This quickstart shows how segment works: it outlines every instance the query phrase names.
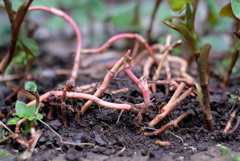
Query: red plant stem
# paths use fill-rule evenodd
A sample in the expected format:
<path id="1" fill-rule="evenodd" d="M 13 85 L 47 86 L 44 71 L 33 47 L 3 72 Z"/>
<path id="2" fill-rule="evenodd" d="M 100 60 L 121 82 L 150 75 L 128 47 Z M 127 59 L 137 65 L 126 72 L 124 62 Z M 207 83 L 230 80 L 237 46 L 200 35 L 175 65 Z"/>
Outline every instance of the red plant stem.
<path id="1" fill-rule="evenodd" d="M 112 68 L 106 75 L 104 79 L 102 84 L 101 85 L 94 94 L 95 97 L 99 97 L 107 88 L 110 82 L 114 77 L 116 73 L 122 65 L 124 60 L 124 57 L 122 57 Z M 93 102 L 92 100 L 88 100 L 81 109 L 81 110 L 78 111 L 78 115 L 83 114 L 84 114 L 87 109 L 91 106 Z M 130 51 L 129 50 L 125 56 L 129 56 L 130 55 Z"/>
<path id="2" fill-rule="evenodd" d="M 193 80 L 191 80 L 184 78 L 171 78 L 170 81 L 183 82 L 184 82 L 189 85 L 193 86 L 195 83 Z"/>
<path id="3" fill-rule="evenodd" d="M 232 125 L 232 123 L 234 119 L 236 116 L 236 114 L 239 109 L 239 107 L 235 109 L 230 115 L 230 117 L 224 130 L 223 129 L 223 133 L 227 133 L 231 127 Z"/>
<path id="4" fill-rule="evenodd" d="M 186 113 L 185 113 L 179 116 L 177 119 L 173 120 L 170 122 L 166 124 L 159 129 L 153 132 L 144 132 L 143 135 L 146 136 L 152 136 L 157 135 L 163 132 L 167 129 L 171 127 L 177 127 L 180 121 L 181 121 L 186 117 L 190 115 L 194 115 L 194 113 L 192 112 L 188 112 Z"/>
<path id="5" fill-rule="evenodd" d="M 189 85 L 192 85 L 193 87 L 194 83 L 193 84 L 190 80 L 183 78 L 171 78 L 169 81 L 165 80 L 159 80 L 155 83 L 157 84 L 161 84 L 166 85 L 167 84 L 173 87 L 175 88 L 173 89 L 177 89 L 179 86 L 179 85 L 176 81 L 184 82 Z M 190 96 L 195 97 L 197 96 L 192 92 L 190 95 Z M 181 91 L 184 92 L 184 90 Z"/>
<path id="6" fill-rule="evenodd" d="M 61 103 L 62 118 L 64 127 L 67 127 L 67 123 L 66 110 L 66 102 L 65 104 L 66 98 L 66 92 L 70 92 L 75 85 L 75 82 L 67 81 L 64 88 L 63 93 L 62 100 L 61 98 L 62 104 Z"/>
<path id="7" fill-rule="evenodd" d="M 48 112 L 47 117 L 48 119 L 52 119 L 53 118 L 52 115 L 54 110 L 53 107 L 50 107 L 49 111 Z"/>
<path id="8" fill-rule="evenodd" d="M 232 129 L 233 130 L 231 130 L 226 134 L 230 134 L 234 132 L 238 127 L 240 123 L 240 116 L 238 116 L 236 117 L 237 121 L 235 125 Z"/>
<path id="9" fill-rule="evenodd" d="M 239 55 L 239 50 L 235 50 L 237 51 L 234 51 L 233 56 L 232 54 L 231 62 L 230 62 L 225 74 L 224 75 L 223 81 L 221 85 L 222 88 L 225 88 L 227 85 L 229 81 L 229 78 L 232 72 L 232 70 L 235 64 L 238 59 Z"/>
<path id="10" fill-rule="evenodd" d="M 190 88 L 186 91 L 178 98 L 173 102 L 169 104 L 167 104 L 165 108 L 166 110 L 162 113 L 157 115 L 149 124 L 150 126 L 154 126 L 155 125 L 168 115 L 180 102 L 188 96 L 190 95 L 190 94 L 193 90 L 192 86 L 191 88 Z"/>
<path id="11" fill-rule="evenodd" d="M 171 36 L 168 36 L 166 42 L 166 49 L 164 53 L 157 69 L 156 70 L 154 75 L 152 79 L 154 80 L 152 81 L 157 81 L 160 75 L 160 74 L 163 64 L 165 61 L 168 55 L 172 50 L 174 48 L 178 46 L 182 43 L 182 40 L 178 40 L 178 41 L 172 44 L 170 44 L 171 38 Z M 152 84 L 152 87 L 153 93 L 156 93 L 156 84 Z"/>
<path id="12" fill-rule="evenodd" d="M 147 50 L 143 50 L 143 51 L 138 54 L 138 55 L 134 60 L 135 64 L 139 63 L 143 58 L 147 56 Z M 164 50 L 165 52 L 165 46 L 162 44 L 152 44 L 154 45 L 150 46 L 153 52 L 156 50 L 161 50 L 161 54 Z"/>
<path id="13" fill-rule="evenodd" d="M 75 82 L 78 74 L 79 66 L 80 62 L 80 58 L 82 46 L 82 41 L 81 34 L 80 30 L 77 25 L 71 17 L 62 11 L 54 8 L 51 8 L 43 6 L 34 6 L 29 8 L 29 11 L 38 10 L 43 10 L 43 11 L 51 13 L 56 15 L 66 20 L 73 28 L 75 32 L 77 40 L 76 54 L 75 56 L 74 63 L 71 76 L 70 78 L 70 82 Z"/>
<path id="14" fill-rule="evenodd" d="M 96 88 L 97 87 L 97 83 L 90 83 L 92 84 L 88 84 L 81 86 L 77 86 L 75 90 L 75 91 L 79 92 L 83 92 L 84 91 L 92 88 Z"/>
<path id="15" fill-rule="evenodd" d="M 31 4 L 33 0 L 29 0 L 27 3 L 23 3 L 18 9 L 14 18 L 14 21 L 12 21 L 10 17 L 9 17 L 12 22 L 12 28 L 11 41 L 9 49 L 9 53 L 1 60 L 0 65 L 0 74 L 4 73 L 5 70 L 12 60 L 13 59 L 16 46 L 18 38 L 18 34 L 22 23 L 25 16 L 27 12 L 29 7 Z M 7 12 L 9 12 L 8 9 Z"/>
<path id="16" fill-rule="evenodd" d="M 180 84 L 172 96 L 168 103 L 169 104 L 173 103 L 179 96 L 182 92 L 186 84 L 182 82 Z M 163 107 L 161 111 L 162 113 L 166 110 L 166 106 L 164 107 Z"/>
<path id="17" fill-rule="evenodd" d="M 127 110 L 135 112 L 135 113 L 139 111 L 134 107 L 130 105 L 126 104 L 118 104 L 104 101 L 104 100 L 98 98 L 98 97 L 88 94 L 82 93 L 70 92 L 66 92 L 66 97 L 69 98 L 87 99 L 97 103 L 98 105 L 109 108 L 121 110 Z M 62 97 L 63 95 L 63 91 L 50 91 L 40 96 L 40 102 L 47 99 L 48 98 L 54 96 L 58 97 Z M 28 108 L 29 107 L 33 105 L 36 104 L 36 100 L 34 100 L 27 104 Z"/>
<path id="18" fill-rule="evenodd" d="M 131 69 L 131 57 L 127 56 L 125 56 L 124 63 L 125 72 L 126 72 L 129 77 L 133 82 L 134 84 L 138 86 L 138 87 L 142 93 L 144 101 L 144 103 L 143 107 L 138 114 L 137 119 L 140 122 L 142 118 L 142 114 L 146 112 L 147 111 L 149 107 L 151 102 L 150 99 L 150 94 L 149 92 L 147 80 L 144 77 L 143 80 L 139 80 L 134 74 Z"/>
<path id="19" fill-rule="evenodd" d="M 139 47 L 139 43 L 140 42 L 136 41 L 135 42 L 132 53 L 132 57 L 135 58 L 138 52 Z"/>
<path id="20" fill-rule="evenodd" d="M 127 88 L 123 88 L 121 89 L 120 89 L 112 91 L 111 92 L 112 95 L 116 95 L 116 94 L 124 92 L 128 92 L 129 89 Z"/>
<path id="21" fill-rule="evenodd" d="M 32 122 L 31 124 L 30 131 L 31 135 L 31 139 L 28 141 L 30 145 L 33 143 L 36 137 L 36 131 L 35 126 Z"/>
<path id="22" fill-rule="evenodd" d="M 24 118 L 20 120 L 19 120 L 16 125 L 15 130 L 15 134 L 17 134 L 18 135 L 20 131 L 20 127 L 22 123 L 28 121 L 28 119 Z M 16 139 L 17 142 L 27 147 L 28 148 L 29 147 L 29 143 L 24 140 L 23 140 L 18 137 Z"/>
<path id="23" fill-rule="evenodd" d="M 15 134 L 19 134 L 20 130 L 20 127 L 22 123 L 28 121 L 28 119 L 24 118 L 20 120 L 19 120 L 16 125 L 15 132 Z"/>
<path id="24" fill-rule="evenodd" d="M 156 140 L 155 143 L 156 145 L 167 146 L 171 146 L 171 142 L 164 141 L 158 140 Z"/>
<path id="25" fill-rule="evenodd" d="M 114 36 L 111 38 L 104 44 L 100 47 L 96 49 L 84 49 L 80 52 L 83 54 L 84 54 L 101 53 L 105 51 L 108 48 L 116 41 L 120 39 L 126 38 L 129 39 L 135 39 L 143 44 L 151 57 L 153 58 L 155 63 L 158 64 L 158 63 L 154 54 L 153 53 L 152 49 L 151 48 L 145 39 L 141 36 L 137 34 L 127 33 L 122 33 L 124 34 L 119 34 Z"/>
<path id="26" fill-rule="evenodd" d="M 23 140 L 18 137 L 17 136 L 16 140 L 18 143 L 23 145 L 27 147 L 28 149 L 30 147 L 29 143 L 27 141 Z"/>

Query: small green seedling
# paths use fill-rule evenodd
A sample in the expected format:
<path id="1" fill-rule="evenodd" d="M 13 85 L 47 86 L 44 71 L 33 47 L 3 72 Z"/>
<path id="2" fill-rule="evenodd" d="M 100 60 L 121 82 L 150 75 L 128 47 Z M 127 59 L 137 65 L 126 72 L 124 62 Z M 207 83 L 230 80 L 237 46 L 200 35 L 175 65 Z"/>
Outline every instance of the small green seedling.
<path id="1" fill-rule="evenodd" d="M 219 146 L 219 151 L 220 149 L 221 155 L 223 155 L 224 156 L 229 154 L 230 150 L 230 149 L 224 146 Z"/>
<path id="2" fill-rule="evenodd" d="M 238 99 L 238 95 L 231 94 L 230 96 L 234 101 L 231 109 L 230 112 L 232 112 L 235 106 Z"/>
<path id="3" fill-rule="evenodd" d="M 40 109 L 39 100 L 39 96 L 37 90 L 37 85 L 33 82 L 27 82 L 25 85 L 24 89 L 34 94 L 36 98 L 37 102 L 37 104 L 30 107 L 26 107 L 28 106 L 23 102 L 19 101 L 17 101 L 15 106 L 16 110 L 16 113 L 13 113 L 14 116 L 18 116 L 17 118 L 13 118 L 6 123 L 9 125 L 15 125 L 23 118 L 27 119 L 29 121 L 25 126 L 25 131 L 23 131 L 27 133 L 30 132 L 30 124 L 33 123 L 36 125 L 37 125 L 37 119 L 42 119 L 43 117 L 43 115 L 38 113 L 39 107 Z"/>
<path id="4" fill-rule="evenodd" d="M 8 158 L 13 156 L 13 155 L 4 150 L 0 149 L 0 160 Z"/>
<path id="5" fill-rule="evenodd" d="M 240 161 L 240 154 L 236 154 L 231 160 L 232 161 Z"/>
<path id="6" fill-rule="evenodd" d="M 235 83 L 234 85 L 237 90 L 237 94 L 231 94 L 230 96 L 234 101 L 231 109 L 230 112 L 232 112 L 238 100 L 238 98 L 240 95 L 240 91 L 236 85 Z"/>

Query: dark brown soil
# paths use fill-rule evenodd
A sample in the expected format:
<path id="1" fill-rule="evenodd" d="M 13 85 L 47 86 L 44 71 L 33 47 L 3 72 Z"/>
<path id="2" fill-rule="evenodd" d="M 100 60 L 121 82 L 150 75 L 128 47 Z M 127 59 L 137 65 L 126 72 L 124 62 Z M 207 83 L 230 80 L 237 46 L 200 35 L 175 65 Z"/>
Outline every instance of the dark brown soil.
<path id="1" fill-rule="evenodd" d="M 158 86 L 158 93 L 151 95 L 152 105 L 144 116 L 141 124 L 137 124 L 135 121 L 136 114 L 128 111 L 123 112 L 118 123 L 116 123 L 121 111 L 110 109 L 93 104 L 78 121 L 74 120 L 77 110 L 81 108 L 86 101 L 79 99 L 67 99 L 66 103 L 74 108 L 75 112 L 67 111 L 68 127 L 63 127 L 62 123 L 60 107 L 57 107 L 52 119 L 48 120 L 46 116 L 50 108 L 47 104 L 39 111 L 45 116 L 43 120 L 61 135 L 65 141 L 80 143 L 92 143 L 98 146 L 71 146 L 60 143 L 59 138 L 47 127 L 39 123 L 37 126 L 43 133 L 35 148 L 32 158 L 29 160 L 44 161 L 42 160 L 65 159 L 70 161 L 85 160 L 158 160 L 161 158 L 167 160 L 192 160 L 191 156 L 195 154 L 206 150 L 211 147 L 216 147 L 217 144 L 221 144 L 236 152 L 240 152 L 240 127 L 233 134 L 224 134 L 220 131 L 224 129 L 229 118 L 229 114 L 233 101 L 229 94 L 234 94 L 237 90 L 232 84 L 234 81 L 239 88 L 239 78 L 231 79 L 231 81 L 226 89 L 221 89 L 218 79 L 211 78 L 209 82 L 212 90 L 210 100 L 215 128 L 215 132 L 209 132 L 206 127 L 204 119 L 198 103 L 197 98 L 189 97 L 182 101 L 168 116 L 154 127 L 159 128 L 184 113 L 190 110 L 195 112 L 195 116 L 189 116 L 179 123 L 178 127 L 169 129 L 157 136 L 151 137 L 141 135 L 143 127 L 147 127 L 149 122 L 156 116 L 157 112 L 156 106 L 163 102 L 167 102 L 171 97 L 172 91 L 168 96 L 164 94 L 164 86 Z M 101 99 L 110 102 L 116 102 L 118 99 L 135 104 L 143 102 L 142 96 L 139 90 L 122 71 L 111 83 L 108 90 L 113 90 L 128 87 L 129 91 L 125 93 L 121 93 L 114 95 L 106 93 L 101 96 Z M 40 95 L 55 88 L 59 83 L 64 84 L 67 79 L 66 77 L 54 78 L 41 77 L 36 81 L 39 91 Z M 13 140 L 8 140 L 0 145 L 0 148 L 16 154 L 25 150 L 25 148 L 17 143 Z M 101 83 L 104 78 L 93 78 L 89 75 L 80 75 L 76 84 L 81 85 L 97 82 Z M 170 147 L 155 145 L 156 140 L 168 141 L 172 143 Z M 7 102 L 8 106 L 14 107 L 13 103 L 15 98 Z M 141 77 L 141 71 L 134 71 L 137 76 Z M 1 111 L 8 107 L 2 104 Z M 5 124 L 7 119 L 2 120 Z M 7 91 L 4 86 L 3 91 Z M 121 154 L 116 154 L 122 150 Z M 238 102 L 236 106 L 240 106 Z M 236 121 L 232 123 L 235 125 Z"/>

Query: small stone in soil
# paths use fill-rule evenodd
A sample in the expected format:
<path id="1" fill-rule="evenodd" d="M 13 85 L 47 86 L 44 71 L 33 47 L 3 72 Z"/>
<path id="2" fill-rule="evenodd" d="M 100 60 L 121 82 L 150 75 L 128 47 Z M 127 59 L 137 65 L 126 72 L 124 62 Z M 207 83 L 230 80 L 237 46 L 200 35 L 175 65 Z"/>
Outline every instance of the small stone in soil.
<path id="1" fill-rule="evenodd" d="M 53 148 L 53 143 L 49 141 L 48 141 L 44 144 L 49 148 Z"/>
<path id="2" fill-rule="evenodd" d="M 142 149 L 141 152 L 142 156 L 146 156 L 148 153 L 149 152 L 145 149 Z"/>
<path id="3" fill-rule="evenodd" d="M 85 137 L 84 133 L 78 133 L 80 134 L 76 134 L 72 137 L 74 142 L 79 144 L 84 142 Z M 82 150 L 82 146 L 81 145 L 77 145 L 75 148 L 78 150 Z"/>
<path id="4" fill-rule="evenodd" d="M 85 153 L 81 153 L 78 151 L 72 148 L 68 150 L 66 156 L 65 154 L 65 159 L 67 159 L 69 161 L 81 161 L 82 159 L 87 157 L 87 154 Z"/>
<path id="5" fill-rule="evenodd" d="M 121 136 L 117 138 L 117 140 L 118 144 L 123 145 L 125 141 L 123 137 L 122 138 Z"/>
<path id="6" fill-rule="evenodd" d="M 39 147 L 43 150 L 45 150 L 47 147 L 48 146 L 42 145 Z"/>
<path id="7" fill-rule="evenodd" d="M 199 143 L 197 146 L 198 151 L 202 151 L 207 150 L 207 148 L 206 143 Z"/>
<path id="8" fill-rule="evenodd" d="M 41 136 L 41 137 L 38 141 L 39 144 L 45 144 L 43 143 L 47 142 L 47 138 L 43 136 Z"/>
<path id="9" fill-rule="evenodd" d="M 103 146 L 107 145 L 106 144 L 106 142 L 102 140 L 101 136 L 99 134 L 95 134 L 95 141 L 96 141 L 98 145 Z"/>
<path id="10" fill-rule="evenodd" d="M 153 158 L 160 159 L 161 158 L 163 153 L 163 149 L 161 149 L 157 151 L 150 152 L 150 157 Z"/>
<path id="11" fill-rule="evenodd" d="M 56 131 L 58 131 L 61 126 L 62 128 L 62 123 L 60 121 L 56 119 L 57 120 L 54 120 L 50 121 L 49 125 Z"/>

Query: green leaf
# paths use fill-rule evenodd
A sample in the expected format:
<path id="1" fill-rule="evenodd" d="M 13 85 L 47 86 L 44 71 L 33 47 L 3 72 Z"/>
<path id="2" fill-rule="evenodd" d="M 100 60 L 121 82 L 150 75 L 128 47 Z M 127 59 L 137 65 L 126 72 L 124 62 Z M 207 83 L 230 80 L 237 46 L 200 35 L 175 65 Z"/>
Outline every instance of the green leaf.
<path id="1" fill-rule="evenodd" d="M 34 116 L 34 114 L 36 110 L 36 105 L 33 105 L 27 109 L 26 112 L 26 113 L 29 117 Z"/>
<path id="2" fill-rule="evenodd" d="M 229 3 L 223 7 L 220 12 L 219 15 L 223 17 L 226 17 L 234 19 L 236 18 L 234 15 L 232 10 L 231 3 Z"/>
<path id="3" fill-rule="evenodd" d="M 231 0 L 231 5 L 233 13 L 239 20 L 240 18 L 240 0 Z"/>
<path id="4" fill-rule="evenodd" d="M 237 99 L 238 97 L 238 95 L 234 95 L 232 94 L 229 96 L 233 99 Z"/>
<path id="5" fill-rule="evenodd" d="M 16 125 L 17 123 L 20 119 L 21 118 L 14 118 L 10 119 L 7 123 L 7 125 Z"/>
<path id="6" fill-rule="evenodd" d="M 23 134 L 31 133 L 30 132 L 31 122 L 26 122 L 28 123 L 25 123 Z"/>
<path id="7" fill-rule="evenodd" d="M 42 118 L 43 120 L 43 115 L 39 113 L 37 114 L 37 118 L 41 120 Z"/>
<path id="8" fill-rule="evenodd" d="M 33 82 L 31 81 L 29 81 L 25 84 L 24 89 L 27 90 L 35 92 L 37 91 L 37 85 Z"/>
<path id="9" fill-rule="evenodd" d="M 30 121 L 32 121 L 36 119 L 36 117 L 34 116 L 29 116 L 26 118 Z"/>
<path id="10" fill-rule="evenodd" d="M 220 8 L 217 2 L 215 1 L 206 1 L 206 3 L 208 10 L 208 14 L 207 21 L 211 23 L 210 24 L 214 26 L 214 25 L 218 25 L 218 23 L 220 20 L 219 16 L 219 12 Z"/>
<path id="11" fill-rule="evenodd" d="M 107 17 L 107 12 L 106 12 L 107 10 L 104 2 L 103 1 L 95 0 L 93 1 L 89 1 L 89 3 L 87 7 L 89 8 L 90 12 L 91 15 L 95 18 L 99 20 L 105 20 Z"/>
<path id="12" fill-rule="evenodd" d="M 27 105 L 23 102 L 19 101 L 17 101 L 15 106 L 16 110 L 16 113 L 13 114 L 20 116 L 19 115 L 23 117 L 28 109 Z"/>
<path id="13" fill-rule="evenodd" d="M 189 43 L 190 44 L 192 49 L 194 53 L 198 53 L 200 52 L 199 43 L 198 37 L 195 31 L 190 31 L 183 22 L 178 20 L 178 21 L 171 22 L 167 21 L 164 21 L 162 22 L 171 28 L 176 30 L 180 33 L 182 34 Z M 174 18 L 173 20 L 175 20 Z"/>
<path id="14" fill-rule="evenodd" d="M 21 118 L 25 118 L 31 121 L 35 119 L 36 117 L 34 115 L 36 109 L 36 105 L 34 105 L 28 108 L 26 104 L 24 102 L 18 101 L 17 102 L 15 107 L 16 109 L 16 113 L 13 113 L 13 115 L 16 115 Z"/>
<path id="15" fill-rule="evenodd" d="M 170 6 L 173 11 L 178 12 L 176 11 L 181 11 L 182 9 L 185 5 L 185 4 L 190 3 L 194 2 L 192 1 L 194 0 L 168 0 Z"/>
<path id="16" fill-rule="evenodd" d="M 39 48 L 37 42 L 32 39 L 30 39 L 30 38 L 19 35 L 18 38 L 18 39 L 22 44 L 23 48 L 27 55 L 27 56 L 31 55 L 30 56 L 34 57 L 39 55 Z"/>
<path id="17" fill-rule="evenodd" d="M 126 30 L 141 30 L 142 28 L 140 23 L 134 23 L 134 18 L 135 12 L 134 14 L 136 4 L 133 2 L 128 2 L 130 3 L 120 4 L 116 7 L 114 9 L 112 14 L 111 21 L 113 24 Z"/>
<path id="18" fill-rule="evenodd" d="M 192 21 L 192 14 L 191 9 L 189 4 L 187 4 L 186 9 L 186 25 L 189 30 L 192 30 L 192 25 L 191 27 Z"/>

